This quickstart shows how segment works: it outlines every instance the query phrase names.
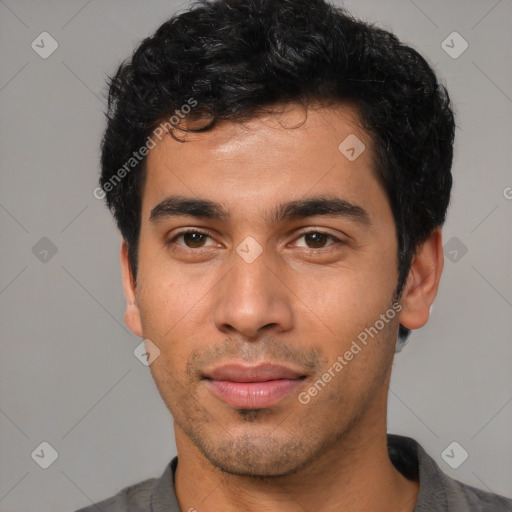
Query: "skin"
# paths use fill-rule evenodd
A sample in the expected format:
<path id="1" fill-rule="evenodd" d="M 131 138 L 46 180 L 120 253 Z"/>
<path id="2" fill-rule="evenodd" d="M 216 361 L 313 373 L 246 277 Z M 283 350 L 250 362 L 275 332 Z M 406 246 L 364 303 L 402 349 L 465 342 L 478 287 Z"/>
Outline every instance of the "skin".
<path id="1" fill-rule="evenodd" d="M 136 335 L 151 340 L 161 353 L 149 367 L 159 392 L 173 416 L 179 464 L 176 475 L 176 491 L 181 510 L 220 511 L 413 511 L 419 484 L 406 479 L 391 465 L 386 446 L 386 413 L 388 389 L 399 323 L 414 330 L 425 324 L 437 291 L 443 264 L 441 233 L 437 228 L 416 252 L 400 303 L 403 309 L 307 404 L 299 403 L 298 392 L 307 391 L 350 347 L 353 340 L 391 308 L 398 278 L 396 230 L 388 199 L 376 175 L 371 137 L 359 126 L 357 109 L 349 105 L 309 108 L 307 115 L 301 106 L 288 103 L 278 114 L 265 114 L 244 123 L 222 122 L 209 133 L 178 135 L 185 144 L 166 136 L 149 153 L 143 194 L 137 282 L 130 271 L 125 242 L 120 253 L 127 304 L 125 322 Z M 201 377 L 205 370 L 235 360 L 249 362 L 269 361 L 290 366 L 307 375 L 299 388 L 273 406 L 251 411 L 232 408 L 212 394 Z M 319 196 L 339 197 L 367 211 L 369 224 L 352 217 L 318 215 L 275 223 L 266 215 L 283 202 Z M 151 211 L 169 195 L 215 200 L 231 214 L 228 219 L 202 219 L 189 216 L 169 216 L 150 221 Z M 355 161 L 349 161 L 337 148 L 349 134 L 355 134 L 367 148 Z M 235 251 L 249 236 L 257 241 L 263 252 L 250 264 Z M 188 227 L 206 232 L 206 236 L 175 236 Z M 304 231 L 332 236 L 305 235 Z"/>

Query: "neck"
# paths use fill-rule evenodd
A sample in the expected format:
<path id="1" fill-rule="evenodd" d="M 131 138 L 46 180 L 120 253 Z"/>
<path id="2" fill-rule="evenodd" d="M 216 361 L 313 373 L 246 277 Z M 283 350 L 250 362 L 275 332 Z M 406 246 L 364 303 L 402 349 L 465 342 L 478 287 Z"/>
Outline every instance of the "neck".
<path id="1" fill-rule="evenodd" d="M 275 477 L 251 477 L 228 474 L 213 467 L 179 426 L 175 425 L 176 443 L 178 454 L 178 463 L 175 479 L 176 493 L 181 510 L 193 512 L 241 511 L 258 512 L 266 511 L 293 512 L 308 510 L 364 512 L 373 511 L 413 512 L 420 484 L 408 480 L 395 469 L 388 455 L 385 420 L 385 413 L 382 422 L 375 422 L 371 425 L 362 425 L 362 419 L 333 444 L 329 445 L 314 461 L 290 475 Z"/>

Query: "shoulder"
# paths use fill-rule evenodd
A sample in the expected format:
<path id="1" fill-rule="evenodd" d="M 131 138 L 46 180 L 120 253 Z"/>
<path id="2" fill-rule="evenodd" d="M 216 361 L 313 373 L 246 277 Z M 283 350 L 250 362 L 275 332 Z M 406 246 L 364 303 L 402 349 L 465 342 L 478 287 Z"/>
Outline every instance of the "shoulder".
<path id="1" fill-rule="evenodd" d="M 445 495 L 449 510 L 465 510 L 473 512 L 487 512 L 491 511 L 496 512 L 512 512 L 512 499 L 507 498 L 497 494 L 479 489 L 454 479 L 445 474 L 443 483 L 444 485 Z"/>
<path id="2" fill-rule="evenodd" d="M 90 506 L 78 510 L 75 512 L 98 512 L 99 509 L 103 512 L 144 512 L 148 510 L 154 487 L 157 480 L 156 478 L 152 478 L 127 487 L 126 487 L 113 496 L 100 502 L 98 502 Z"/>
<path id="3" fill-rule="evenodd" d="M 109 498 L 76 511 L 77 512 L 146 512 L 150 510 L 157 512 L 179 512 L 179 506 L 176 498 L 174 486 L 174 476 L 177 465 L 177 455 L 167 464 L 163 472 L 159 478 L 151 478 L 129 486 L 124 488 L 115 495 Z"/>
<path id="4" fill-rule="evenodd" d="M 397 469 L 407 478 L 419 481 L 420 489 L 416 506 L 415 512 L 512 512 L 512 500 L 504 497 L 469 485 L 455 479 L 444 472 L 432 457 L 428 455 L 421 445 L 412 438 L 388 434 L 388 449 L 391 460 Z"/>

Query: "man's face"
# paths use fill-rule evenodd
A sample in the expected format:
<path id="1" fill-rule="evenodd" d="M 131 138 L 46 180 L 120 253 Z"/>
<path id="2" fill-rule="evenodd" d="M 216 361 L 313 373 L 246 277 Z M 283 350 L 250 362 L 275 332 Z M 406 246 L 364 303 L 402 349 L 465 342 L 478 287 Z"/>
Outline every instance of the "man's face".
<path id="1" fill-rule="evenodd" d="M 357 125 L 357 111 L 347 106 L 309 111 L 304 125 L 304 109 L 289 104 L 286 115 L 260 117 L 244 124 L 223 123 L 210 132 L 187 135 L 185 144 L 166 136 L 149 154 L 143 195 L 136 296 L 142 330 L 132 327 L 141 336 L 152 341 L 162 352 L 149 367 L 162 397 L 174 417 L 177 441 L 187 438 L 214 466 L 231 473 L 254 475 L 282 475 L 296 471 L 352 432 L 367 432 L 371 425 L 385 421 L 387 387 L 399 319 L 389 313 L 397 280 L 397 240 L 394 222 L 387 197 L 375 174 L 371 140 Z M 186 213 L 170 197 L 215 202 L 226 215 L 196 207 Z M 342 201 L 329 216 L 321 206 L 326 199 Z M 273 368 L 261 370 L 263 363 L 285 366 L 291 374 L 272 373 Z M 231 363 L 241 366 L 238 370 L 215 375 L 214 370 Z M 354 147 L 354 134 L 367 148 L 354 160 L 361 146 Z M 239 384 L 245 374 L 258 382 Z M 371 327 L 365 345 L 360 334 Z M 337 148 L 348 136 L 352 136 L 341 150 Z M 293 209 L 280 206 L 300 201 Z M 309 199 L 323 200 L 308 205 Z"/>

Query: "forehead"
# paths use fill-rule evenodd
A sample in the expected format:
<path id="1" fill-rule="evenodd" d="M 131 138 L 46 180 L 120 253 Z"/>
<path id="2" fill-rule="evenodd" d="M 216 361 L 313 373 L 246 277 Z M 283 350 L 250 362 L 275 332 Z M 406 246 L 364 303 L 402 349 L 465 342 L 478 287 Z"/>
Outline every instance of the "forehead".
<path id="1" fill-rule="evenodd" d="M 167 196 L 173 194 L 199 198 L 210 198 L 226 205 L 236 205 L 242 210 L 256 207 L 265 211 L 268 203 L 300 198 L 309 195 L 341 195 L 346 200 L 360 200 L 362 195 L 368 198 L 383 192 L 375 171 L 374 153 L 371 139 L 360 123 L 357 109 L 346 104 L 320 108 L 316 106 L 307 110 L 297 104 L 288 104 L 277 108 L 274 113 L 265 114 L 242 123 L 222 122 L 206 133 L 187 133 L 177 130 L 175 135 L 185 142 L 179 142 L 167 135 L 148 153 L 146 182 L 143 197 L 143 211 L 146 218 L 149 211 Z"/>
<path id="2" fill-rule="evenodd" d="M 220 158 L 233 156 L 238 151 L 258 146 L 264 150 L 262 157 L 269 152 L 290 148 L 297 149 L 306 144 L 305 149 L 317 148 L 317 150 L 329 148 L 338 150 L 338 145 L 349 135 L 355 136 L 366 145 L 366 157 L 373 157 L 372 144 L 367 132 L 362 128 L 357 107 L 350 104 L 335 104 L 328 106 L 313 104 L 306 108 L 296 102 L 273 106 L 271 111 L 241 122 L 219 120 L 213 129 L 200 133 L 185 132 L 178 129 L 175 130 L 176 136 L 185 142 L 181 143 L 168 136 L 157 142 L 157 146 L 148 153 L 148 165 L 158 165 L 160 157 L 171 150 L 178 159 L 182 153 L 194 161 L 205 161 L 212 153 Z M 205 125 L 205 121 L 201 119 L 194 121 L 184 117 L 183 127 L 198 128 Z M 194 148 L 190 149 L 191 142 Z M 288 157 L 293 158 L 292 153 Z"/>

